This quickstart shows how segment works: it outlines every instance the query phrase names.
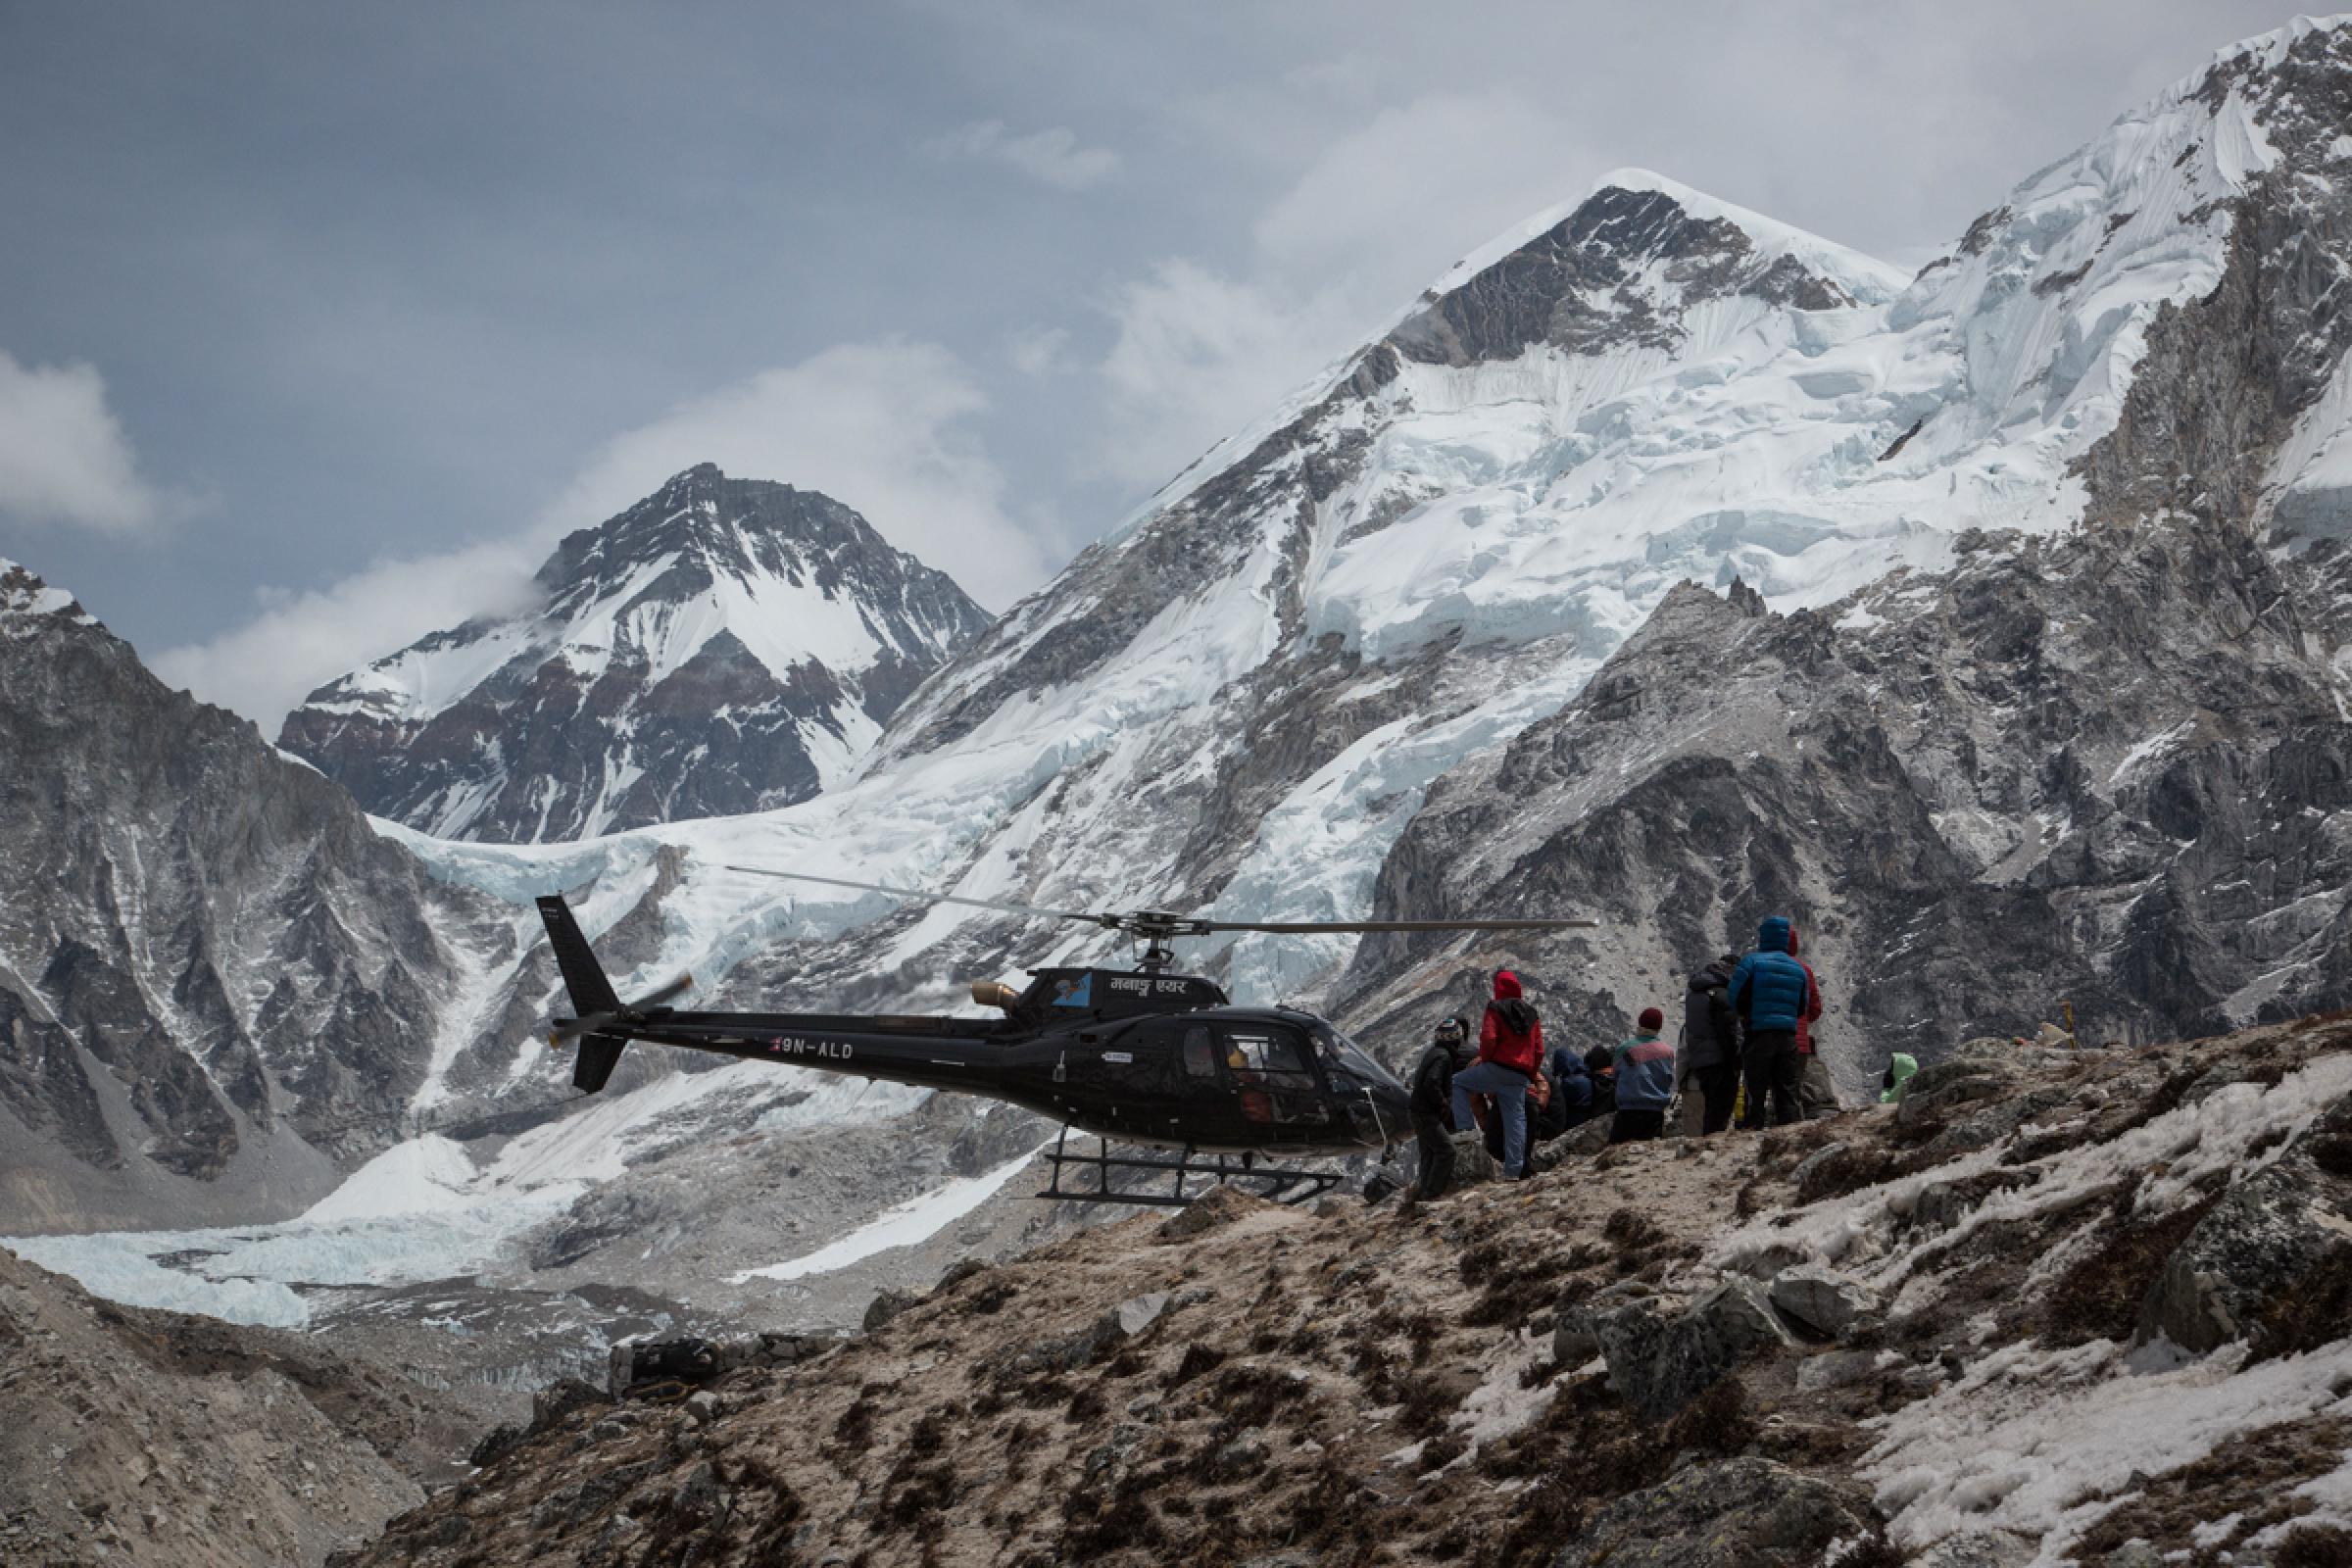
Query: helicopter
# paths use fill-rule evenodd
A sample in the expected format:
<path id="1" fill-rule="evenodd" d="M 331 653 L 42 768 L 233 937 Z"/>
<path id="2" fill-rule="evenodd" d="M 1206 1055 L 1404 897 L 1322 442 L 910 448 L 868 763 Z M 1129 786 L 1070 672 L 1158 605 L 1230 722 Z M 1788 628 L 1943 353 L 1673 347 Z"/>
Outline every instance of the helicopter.
<path id="1" fill-rule="evenodd" d="M 1049 1187 L 1035 1196 L 1082 1202 L 1182 1206 L 1221 1181 L 1251 1181 L 1264 1197 L 1301 1202 L 1337 1185 L 1339 1173 L 1280 1161 L 1299 1157 L 1381 1153 L 1412 1137 L 1406 1087 L 1325 1018 L 1291 1006 L 1239 1006 L 1210 979 L 1174 972 L 1174 940 L 1227 933 L 1503 932 L 1593 927 L 1592 919 L 1223 921 L 1151 909 L 1122 912 L 1056 909 L 750 866 L 726 869 L 874 893 L 916 904 L 960 906 L 1097 926 L 1131 936 L 1142 949 L 1132 969 L 1065 965 L 1031 970 L 1025 988 L 974 981 L 971 998 L 996 1016 L 873 1015 L 681 1010 L 668 1004 L 693 984 L 687 975 L 626 1004 L 619 1000 L 562 896 L 536 899 L 574 1015 L 552 1021 L 550 1047 L 578 1046 L 572 1083 L 584 1093 L 601 1092 L 630 1042 L 673 1047 L 1001 1100 L 1060 1123 Z M 1174 1179 L 1171 1191 L 1113 1185 L 1128 1176 Z M 1094 1170 L 1092 1187 L 1064 1184 L 1064 1167 Z M 1069 1150 L 1072 1129 L 1097 1140 L 1093 1154 Z M 1112 1152 L 1113 1144 L 1173 1152 Z"/>

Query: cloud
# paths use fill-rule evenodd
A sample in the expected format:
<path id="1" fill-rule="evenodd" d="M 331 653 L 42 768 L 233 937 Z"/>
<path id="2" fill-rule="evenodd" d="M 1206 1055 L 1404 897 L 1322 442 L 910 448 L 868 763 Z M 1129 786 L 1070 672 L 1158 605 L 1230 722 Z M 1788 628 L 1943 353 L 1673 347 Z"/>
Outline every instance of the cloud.
<path id="1" fill-rule="evenodd" d="M 1382 293 L 1379 310 L 1397 310 L 1457 255 L 1532 214 L 1584 191 L 1591 178 L 1606 167 L 1553 115 L 1505 90 L 1473 95 L 1435 93 L 1378 112 L 1369 121 L 1329 142 L 1257 220 L 1252 232 L 1264 267 L 1283 278 L 1346 274 Z"/>
<path id="2" fill-rule="evenodd" d="M 1157 485 L 1376 334 L 1468 247 L 1585 187 L 1604 162 L 1582 149 L 1556 119 L 1506 91 L 1471 95 L 1430 94 L 1383 111 L 1327 142 L 1256 219 L 1246 267 L 1222 270 L 1189 258 L 1166 258 L 1111 292 L 1106 307 L 1116 325 L 1115 339 L 1098 368 L 1105 389 L 1105 420 L 1094 463 L 1097 471 L 1132 484 Z"/>
<path id="3" fill-rule="evenodd" d="M 1018 520 L 1005 510 L 1005 481 L 967 425 L 987 405 L 968 367 L 935 343 L 885 340 L 838 347 L 684 403 L 602 445 L 525 531 L 514 537 L 423 558 L 380 561 L 321 590 L 264 590 L 259 613 L 217 639 L 169 650 L 154 662 L 166 677 L 253 718 L 272 735 L 284 711 L 319 685 L 434 630 L 529 603 L 532 573 L 562 534 L 613 516 L 697 463 L 710 462 L 737 477 L 771 478 L 824 493 L 861 513 L 890 542 L 950 572 L 981 603 L 999 608 L 1042 582 L 1052 569 L 1037 519 Z"/>
<path id="4" fill-rule="evenodd" d="M 1012 329 L 1006 335 L 1005 350 L 1008 361 L 1022 375 L 1034 377 L 1058 372 L 1069 368 L 1068 347 L 1071 335 L 1067 328 L 1029 326 Z"/>
<path id="5" fill-rule="evenodd" d="M 1097 469 L 1130 484 L 1156 486 L 1297 388 L 1313 370 L 1348 347 L 1356 314 L 1334 292 L 1305 295 L 1229 277 L 1186 259 L 1162 261 L 1147 276 L 1120 287 L 1110 304 L 1118 334 L 1099 369 L 1108 392 L 1105 432 L 1098 448 Z"/>
<path id="6" fill-rule="evenodd" d="M 169 649 L 152 662 L 161 677 L 251 718 L 272 738 L 286 710 L 332 678 L 469 616 L 522 608 L 532 597 L 532 573 L 545 550 L 538 542 L 516 539 L 409 560 L 380 560 L 323 589 L 295 592 L 271 587 L 260 590 L 261 611 L 254 617 L 212 640 Z"/>
<path id="7" fill-rule="evenodd" d="M 103 379 L 95 367 L 80 363 L 27 368 L 0 350 L 0 512 L 27 523 L 61 525 L 113 534 L 134 533 L 155 523 L 168 512 L 168 499 L 140 478 L 134 454 L 122 426 L 108 407 Z"/>
<path id="8" fill-rule="evenodd" d="M 1074 132 L 1060 125 L 1016 135 L 1000 120 L 978 121 L 923 144 L 923 151 L 934 158 L 1001 163 L 1044 183 L 1068 191 L 1085 190 L 1116 177 L 1122 160 L 1112 149 L 1081 146 Z"/>

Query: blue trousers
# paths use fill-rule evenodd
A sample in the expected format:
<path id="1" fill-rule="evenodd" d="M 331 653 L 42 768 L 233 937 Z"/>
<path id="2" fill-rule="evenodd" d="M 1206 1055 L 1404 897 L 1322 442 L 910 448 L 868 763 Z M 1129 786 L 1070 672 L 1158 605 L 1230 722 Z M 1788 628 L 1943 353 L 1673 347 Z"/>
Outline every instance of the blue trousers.
<path id="1" fill-rule="evenodd" d="M 1453 1080 L 1453 1111 L 1456 1126 L 1465 1129 L 1475 1126 L 1469 1100 L 1474 1093 L 1494 1096 L 1502 1122 L 1505 1175 L 1515 1179 L 1524 1173 L 1527 1140 L 1526 1097 L 1531 1081 L 1527 1076 L 1492 1061 L 1482 1061 L 1455 1073 Z"/>

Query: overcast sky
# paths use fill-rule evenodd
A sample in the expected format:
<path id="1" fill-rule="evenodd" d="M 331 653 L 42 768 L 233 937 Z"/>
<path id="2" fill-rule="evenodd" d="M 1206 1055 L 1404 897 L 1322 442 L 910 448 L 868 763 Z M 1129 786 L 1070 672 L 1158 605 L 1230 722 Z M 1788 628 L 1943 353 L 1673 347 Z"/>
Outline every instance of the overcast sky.
<path id="1" fill-rule="evenodd" d="M 1952 3 L 1282 3 L 445 4 L 0 4 L 0 551 L 74 591 L 172 679 L 264 721 L 341 669 L 514 597 L 557 534 L 614 513 L 694 461 L 828 491 L 1000 610 L 1115 523 L 1191 458 L 1385 322 L 1454 257 L 1617 167 L 1638 164 L 1895 262 L 1922 263 L 2018 181 L 2234 39 L 2283 24 L 2290 11 L 2230 0 L 1975 0 Z"/>

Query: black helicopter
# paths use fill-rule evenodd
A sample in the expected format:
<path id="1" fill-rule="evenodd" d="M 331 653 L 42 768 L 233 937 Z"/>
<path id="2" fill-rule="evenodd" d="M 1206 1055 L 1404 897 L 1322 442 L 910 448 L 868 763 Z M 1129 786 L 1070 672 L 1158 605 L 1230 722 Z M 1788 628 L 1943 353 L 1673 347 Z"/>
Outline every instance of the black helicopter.
<path id="1" fill-rule="evenodd" d="M 550 1045 L 579 1044 L 573 1085 L 590 1094 L 602 1089 L 631 1040 L 999 1099 L 1062 1123 L 1050 1187 L 1037 1196 L 1085 1201 L 1183 1205 L 1188 1178 L 1255 1180 L 1267 1196 L 1300 1201 L 1337 1184 L 1337 1173 L 1260 1161 L 1260 1157 L 1374 1153 L 1411 1138 L 1407 1089 L 1324 1018 L 1295 1008 L 1236 1006 L 1212 980 L 1171 972 L 1174 939 L 1231 932 L 1289 934 L 1546 930 L 1594 925 L 1586 919 L 1403 920 L 1271 922 L 1210 920 L 1152 910 L 1118 913 L 1052 909 L 742 866 L 730 869 L 939 904 L 1087 923 L 1130 935 L 1143 946 L 1135 968 L 1058 967 L 1034 970 L 1025 989 L 975 981 L 971 996 L 1001 1017 L 681 1011 L 666 1004 L 692 985 L 687 976 L 630 1004 L 620 1003 L 563 898 L 536 900 L 576 1016 L 553 1021 Z M 1112 1172 L 1174 1177 L 1173 1192 L 1150 1194 L 1113 1188 Z M 1064 1188 L 1064 1165 L 1095 1168 L 1093 1188 Z M 1112 1142 L 1177 1151 L 1173 1156 L 1110 1152 Z M 1071 1128 L 1098 1139 L 1095 1154 L 1068 1152 Z"/>

